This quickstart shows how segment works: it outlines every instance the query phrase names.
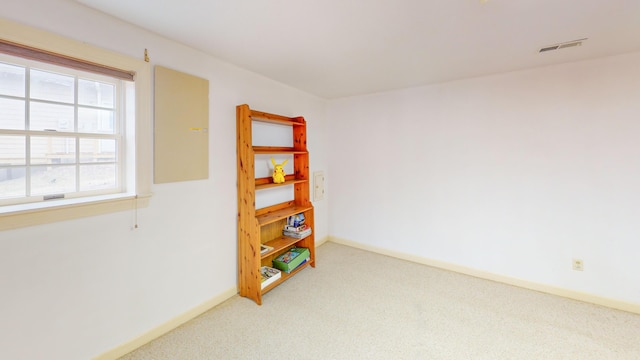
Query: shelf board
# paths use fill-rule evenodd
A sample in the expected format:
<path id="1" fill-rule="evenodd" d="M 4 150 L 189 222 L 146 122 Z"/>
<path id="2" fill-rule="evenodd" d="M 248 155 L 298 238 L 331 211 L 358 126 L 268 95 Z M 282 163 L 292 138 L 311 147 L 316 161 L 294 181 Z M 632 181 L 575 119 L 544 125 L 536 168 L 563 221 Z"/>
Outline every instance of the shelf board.
<path id="1" fill-rule="evenodd" d="M 271 211 L 261 215 L 256 216 L 257 219 L 260 226 L 263 226 L 286 218 L 289 216 L 293 215 L 312 209 L 313 207 L 312 205 L 304 206 L 296 205 L 292 205 L 277 210 Z"/>
<path id="2" fill-rule="evenodd" d="M 308 261 L 303 264 L 299 266 L 290 273 L 287 273 L 283 271 L 281 271 L 281 278 L 277 280 L 273 283 L 261 290 L 262 294 L 264 294 L 271 290 L 285 281 L 289 278 L 293 276 L 300 271 L 307 267 L 311 265 L 313 261 Z"/>
<path id="3" fill-rule="evenodd" d="M 273 247 L 274 248 L 261 256 L 262 260 L 263 259 L 277 252 L 287 248 L 291 247 L 298 242 L 304 239 L 304 238 L 301 239 L 284 236 L 278 238 L 265 243 L 265 245 Z"/>
<path id="4" fill-rule="evenodd" d="M 294 179 L 292 180 L 287 180 L 286 182 L 277 184 L 275 183 L 259 183 L 261 184 L 256 183 L 255 188 L 256 190 L 260 190 L 270 188 L 291 185 L 299 183 L 307 183 L 308 181 L 309 180 Z"/>
<path id="5" fill-rule="evenodd" d="M 304 150 L 298 150 L 291 147 L 281 147 L 261 146 L 253 146 L 254 154 L 307 154 L 308 152 Z"/>
<path id="6" fill-rule="evenodd" d="M 255 121 L 285 125 L 304 125 L 304 122 L 300 121 L 299 118 L 291 118 L 279 115 L 253 110 L 251 110 L 251 119 Z"/>

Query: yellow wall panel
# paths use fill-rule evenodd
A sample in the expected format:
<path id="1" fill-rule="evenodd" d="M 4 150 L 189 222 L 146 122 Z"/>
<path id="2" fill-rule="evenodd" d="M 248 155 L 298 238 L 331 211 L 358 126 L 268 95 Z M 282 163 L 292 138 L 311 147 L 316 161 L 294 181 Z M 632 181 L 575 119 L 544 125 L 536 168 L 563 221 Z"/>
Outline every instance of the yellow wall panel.
<path id="1" fill-rule="evenodd" d="M 154 146 L 154 183 L 163 183 L 204 179 L 208 179 L 208 156 L 209 84 L 208 80 L 159 66 L 155 66 L 155 123 Z"/>

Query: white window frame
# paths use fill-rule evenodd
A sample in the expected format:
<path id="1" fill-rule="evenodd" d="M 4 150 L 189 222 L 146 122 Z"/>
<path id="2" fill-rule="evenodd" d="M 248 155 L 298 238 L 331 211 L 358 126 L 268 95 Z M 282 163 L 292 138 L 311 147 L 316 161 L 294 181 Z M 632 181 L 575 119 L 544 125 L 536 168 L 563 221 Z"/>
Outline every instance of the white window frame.
<path id="1" fill-rule="evenodd" d="M 19 136 L 25 138 L 25 163 L 17 166 L 26 170 L 24 182 L 27 192 L 26 196 L 0 198 L 0 206 L 15 205 L 31 203 L 40 203 L 44 201 L 62 201 L 57 199 L 60 196 L 67 199 L 74 198 L 87 198 L 105 194 L 134 193 L 135 185 L 135 172 L 127 173 L 127 162 L 135 160 L 134 152 L 127 154 L 128 147 L 124 146 L 134 140 L 129 135 L 135 136 L 135 127 L 126 125 L 136 122 L 134 116 L 127 116 L 127 109 L 130 105 L 134 108 L 134 104 L 126 104 L 127 92 L 134 92 L 134 87 L 133 83 L 107 76 L 85 72 L 78 70 L 17 57 L 0 53 L 0 62 L 25 68 L 25 95 L 17 97 L 0 95 L 1 98 L 14 99 L 23 99 L 26 104 L 45 104 L 62 105 L 69 109 L 73 108 L 75 120 L 70 123 L 71 127 L 66 129 L 34 129 L 30 112 L 25 110 L 27 123 L 32 125 L 19 130 L 0 129 L 0 135 Z M 42 137 L 52 139 L 74 139 L 75 146 L 66 163 L 51 166 L 74 167 L 76 178 L 74 189 L 68 192 L 58 193 L 54 192 L 40 195 L 33 194 L 32 182 L 30 178 L 32 168 L 41 168 L 50 164 L 36 161 L 28 144 Z M 61 101 L 45 100 L 31 97 L 29 77 L 34 71 L 41 71 L 62 75 L 66 78 L 73 78 L 73 100 Z M 82 104 L 79 98 L 79 88 L 78 84 L 80 80 L 94 81 L 113 86 L 115 96 L 113 106 L 109 107 L 86 105 Z M 113 165 L 116 170 L 115 187 L 96 190 L 81 190 L 81 167 L 96 165 Z M 114 133 L 92 132 L 84 132 L 79 128 L 78 115 L 82 109 L 91 109 L 106 110 L 113 113 L 114 127 Z M 81 142 L 91 139 L 113 140 L 116 145 L 115 160 L 108 162 L 83 162 L 80 158 L 80 152 Z M 47 206 L 43 204 L 35 204 L 36 207 Z M 135 94 L 128 97 L 135 100 Z"/>
<path id="2" fill-rule="evenodd" d="M 34 225 L 144 207 L 148 205 L 148 199 L 151 195 L 151 151 L 152 147 L 151 108 L 151 65 L 142 59 L 137 59 L 44 31 L 36 29 L 0 18 L 0 38 L 5 40 L 43 50 L 115 68 L 135 71 L 135 80 L 133 84 L 135 88 L 135 139 L 127 139 L 126 144 L 135 148 L 131 152 L 135 158 L 135 167 L 131 166 L 126 171 L 131 172 L 134 183 L 129 185 L 127 191 L 115 194 L 101 195 L 15 205 L 0 206 L 0 230 L 10 229 Z"/>

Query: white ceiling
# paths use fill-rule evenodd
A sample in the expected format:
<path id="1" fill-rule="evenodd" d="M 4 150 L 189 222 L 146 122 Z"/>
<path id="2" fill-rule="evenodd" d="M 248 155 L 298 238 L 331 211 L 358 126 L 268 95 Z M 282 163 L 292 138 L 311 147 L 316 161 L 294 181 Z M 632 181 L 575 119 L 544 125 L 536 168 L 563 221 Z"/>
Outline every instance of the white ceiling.
<path id="1" fill-rule="evenodd" d="M 81 3 L 203 51 L 223 60 L 310 93 L 329 99 L 388 90 L 599 57 L 640 50 L 640 0 L 209 0 L 75 0 Z M 582 46 L 538 54 L 540 47 L 588 37 Z"/>

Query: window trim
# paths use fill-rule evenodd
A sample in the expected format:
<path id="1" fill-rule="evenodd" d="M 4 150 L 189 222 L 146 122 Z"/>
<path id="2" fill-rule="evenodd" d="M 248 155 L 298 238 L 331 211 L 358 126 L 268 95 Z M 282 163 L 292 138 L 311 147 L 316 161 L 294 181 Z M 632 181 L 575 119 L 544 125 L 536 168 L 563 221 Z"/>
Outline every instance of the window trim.
<path id="1" fill-rule="evenodd" d="M 46 203 L 36 209 L 15 205 L 0 207 L 0 231 L 5 230 L 121 211 L 138 209 L 147 206 L 151 195 L 152 139 L 151 112 L 151 65 L 142 59 L 138 59 L 84 43 L 55 34 L 20 24 L 4 19 L 0 19 L 0 26 L 3 30 L 1 35 L 2 39 L 11 42 L 91 63 L 99 64 L 116 69 L 129 69 L 135 73 L 135 83 L 136 99 L 135 106 L 136 116 L 135 147 L 136 167 L 135 171 L 136 185 L 136 194 L 126 193 L 102 197 L 95 197 L 64 200 L 54 203 Z"/>

